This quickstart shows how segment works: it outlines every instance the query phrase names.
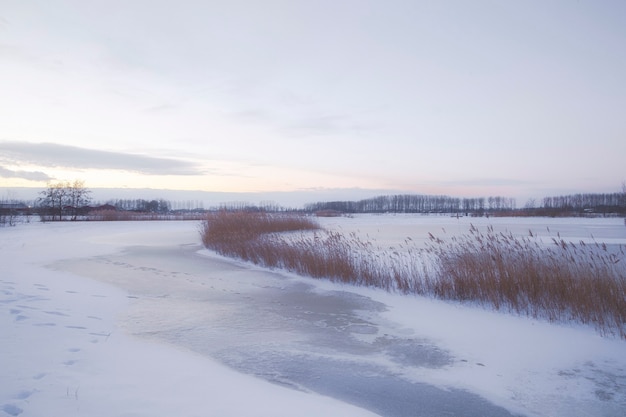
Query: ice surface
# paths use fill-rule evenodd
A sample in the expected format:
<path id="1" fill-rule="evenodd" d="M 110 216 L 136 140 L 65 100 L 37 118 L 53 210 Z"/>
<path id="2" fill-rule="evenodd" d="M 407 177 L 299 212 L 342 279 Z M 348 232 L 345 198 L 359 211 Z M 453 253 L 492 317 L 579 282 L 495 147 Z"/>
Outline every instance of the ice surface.
<path id="1" fill-rule="evenodd" d="M 46 266 L 64 259 L 81 259 L 115 252 L 126 245 L 149 244 L 155 246 L 181 243 L 180 234 L 184 230 L 182 242 L 194 242 L 198 237 L 191 223 L 84 224 L 35 224 L 0 230 L 0 390 L 0 416 L 198 416 L 309 416 L 332 415 L 365 416 L 374 414 L 330 398 L 288 389 L 234 371 L 215 361 L 174 344 L 167 344 L 129 336 L 120 327 L 135 300 L 132 294 L 109 285 Z"/>
<path id="2" fill-rule="evenodd" d="M 626 408 L 626 342 L 598 336 L 592 329 L 577 325 L 559 325 L 417 297 L 409 297 L 273 272 L 225 259 L 200 249 L 196 223 L 165 222 L 32 224 L 0 230 L 0 300 L 1 346 L 0 415 L 173 415 L 189 416 L 330 415 L 441 415 L 620 416 Z M 393 245 L 410 235 L 415 241 L 444 228 L 447 233 L 464 232 L 471 222 L 485 228 L 489 220 L 499 227 L 524 233 L 530 227 L 573 237 L 626 242 L 626 231 L 620 219 L 507 219 L 454 219 L 431 216 L 360 216 L 350 219 L 323 219 L 327 226 L 369 235 Z"/>

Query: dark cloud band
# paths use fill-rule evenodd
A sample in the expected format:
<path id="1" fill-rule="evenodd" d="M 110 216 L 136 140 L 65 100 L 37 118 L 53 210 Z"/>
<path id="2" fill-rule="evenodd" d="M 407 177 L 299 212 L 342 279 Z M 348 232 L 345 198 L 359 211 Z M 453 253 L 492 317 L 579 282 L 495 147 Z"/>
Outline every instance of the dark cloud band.
<path id="1" fill-rule="evenodd" d="M 9 142 L 0 142 L 0 159 L 6 163 L 21 164 L 26 163 L 39 166 L 87 169 L 104 169 L 128 171 L 141 173 L 149 175 L 197 175 L 202 173 L 196 164 L 178 159 L 154 157 L 144 155 L 127 153 L 106 151 L 49 143 L 33 143 L 13 141 Z"/>
<path id="2" fill-rule="evenodd" d="M 16 178 L 25 179 L 31 181 L 48 181 L 53 179 L 44 173 L 39 171 L 20 171 L 10 170 L 0 166 L 0 177 L 5 178 Z"/>

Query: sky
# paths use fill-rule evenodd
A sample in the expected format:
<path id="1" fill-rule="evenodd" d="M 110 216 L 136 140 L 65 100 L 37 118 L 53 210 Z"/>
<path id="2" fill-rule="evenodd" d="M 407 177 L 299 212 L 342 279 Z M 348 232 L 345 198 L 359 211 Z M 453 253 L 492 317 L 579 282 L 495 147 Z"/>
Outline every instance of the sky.
<path id="1" fill-rule="evenodd" d="M 143 188 L 241 193 L 340 191 L 379 195 L 382 191 L 475 197 L 496 195 L 517 198 L 520 206 L 529 198 L 585 192 L 618 192 L 626 178 L 626 76 L 626 3 L 622 1 L 426 1 L 414 0 L 218 1 L 164 0 L 96 1 L 0 0 L 0 190 L 15 187 L 44 187 L 48 181 L 81 179 L 88 188 Z"/>

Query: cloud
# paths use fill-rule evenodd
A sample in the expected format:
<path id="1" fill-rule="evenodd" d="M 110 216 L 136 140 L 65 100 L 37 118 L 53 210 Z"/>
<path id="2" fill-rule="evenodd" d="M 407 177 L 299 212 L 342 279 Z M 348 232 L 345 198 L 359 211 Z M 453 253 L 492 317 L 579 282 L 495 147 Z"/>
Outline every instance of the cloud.
<path id="1" fill-rule="evenodd" d="M 53 179 L 43 172 L 37 171 L 18 171 L 10 170 L 0 166 L 0 177 L 7 178 L 18 178 L 25 179 L 31 181 L 48 181 Z"/>
<path id="2" fill-rule="evenodd" d="M 144 155 L 120 152 L 103 151 L 72 146 L 49 143 L 32 143 L 11 141 L 9 142 L 0 142 L 0 158 L 15 164 L 28 164 L 49 167 L 58 167 L 84 169 L 104 169 L 136 172 L 149 175 L 197 175 L 203 173 L 197 165 L 187 161 L 176 159 L 155 157 Z"/>

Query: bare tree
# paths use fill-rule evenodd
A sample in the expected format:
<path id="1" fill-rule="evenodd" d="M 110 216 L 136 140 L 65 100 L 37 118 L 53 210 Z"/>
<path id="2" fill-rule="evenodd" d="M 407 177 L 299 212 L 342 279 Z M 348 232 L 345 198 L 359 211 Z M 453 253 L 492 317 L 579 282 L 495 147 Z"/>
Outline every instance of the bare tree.
<path id="1" fill-rule="evenodd" d="M 65 191 L 63 183 L 55 183 L 49 182 L 46 189 L 40 192 L 40 196 L 38 200 L 39 205 L 42 212 L 42 220 L 57 220 L 57 216 L 59 221 L 62 219 L 62 210 L 65 199 Z"/>
<path id="2" fill-rule="evenodd" d="M 622 184 L 622 196 L 623 204 L 626 211 L 626 181 L 623 181 Z M 625 215 L 624 221 L 625 227 L 626 225 L 626 217 Z"/>
<path id="3" fill-rule="evenodd" d="M 83 207 L 88 205 L 91 199 L 89 195 L 90 195 L 91 191 L 85 188 L 84 181 L 80 180 L 76 180 L 71 184 L 67 183 L 68 207 L 71 212 L 72 217 L 71 219 L 75 221 L 79 212 Z"/>
<path id="4" fill-rule="evenodd" d="M 13 224 L 13 220 L 12 211 L 10 208 L 9 204 L 9 200 L 7 199 L 2 198 L 1 200 L 0 198 L 0 226 L 4 226 L 7 225 L 12 226 Z"/>
<path id="5" fill-rule="evenodd" d="M 85 188 L 83 181 L 76 180 L 72 184 L 68 181 L 62 181 L 55 183 L 50 182 L 45 190 L 40 192 L 39 205 L 44 211 L 42 219 L 57 220 L 62 221 L 64 213 L 69 213 L 72 220 L 76 220 L 80 209 L 89 203 L 90 199 L 89 195 L 90 191 Z"/>

